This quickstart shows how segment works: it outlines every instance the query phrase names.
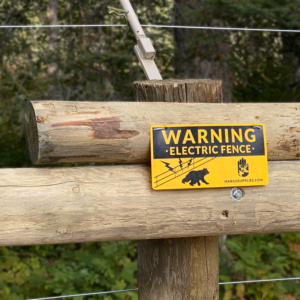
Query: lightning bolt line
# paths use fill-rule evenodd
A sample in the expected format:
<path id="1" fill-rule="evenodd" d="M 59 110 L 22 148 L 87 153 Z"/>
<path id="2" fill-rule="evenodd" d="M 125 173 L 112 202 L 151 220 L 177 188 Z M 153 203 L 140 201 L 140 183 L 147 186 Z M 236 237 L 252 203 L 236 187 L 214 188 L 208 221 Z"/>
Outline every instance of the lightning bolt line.
<path id="1" fill-rule="evenodd" d="M 170 171 L 165 171 L 167 172 L 164 172 L 154 177 L 162 176 L 164 174 L 169 172 Z M 180 167 L 180 165 L 178 165 L 173 168 L 176 169 L 178 167 Z M 188 163 L 189 162 L 184 162 L 183 165 Z M 208 158 L 206 157 L 202 159 Z M 182 168 L 184 169 L 187 167 Z"/>
<path id="2" fill-rule="evenodd" d="M 182 163 L 182 161 L 179 157 L 179 163 L 181 170 L 183 170 Z"/>
<path id="3" fill-rule="evenodd" d="M 168 175 L 156 181 L 158 182 L 168 177 L 173 175 L 174 174 L 169 174 L 171 175 Z M 167 171 L 167 172 L 162 173 L 154 177 L 156 178 L 170 172 L 171 171 Z M 207 157 L 203 158 L 202 159 L 197 162 L 199 162 L 206 159 Z M 189 168 L 188 167 L 187 165 L 185 168 L 184 166 L 182 170 Z M 176 168 L 179 166 L 174 167 Z"/>
<path id="4" fill-rule="evenodd" d="M 198 165 L 192 169 L 187 171 L 186 172 L 179 175 L 180 176 L 181 176 L 196 168 L 201 166 L 217 158 L 218 157 L 213 157 L 213 158 L 199 165 Z M 171 178 L 173 179 L 169 179 L 169 180 L 158 185 L 156 187 L 160 186 L 176 178 Z M 167 176 L 168 177 L 171 175 Z"/>
<path id="5" fill-rule="evenodd" d="M 198 165 L 197 165 L 191 169 L 189 169 L 185 172 L 179 175 L 179 176 L 183 175 L 192 170 L 193 170 L 198 167 L 202 165 L 202 164 Z M 167 178 L 173 175 L 174 174 L 169 174 L 171 175 L 166 176 L 161 179 L 157 180 L 156 183 L 157 183 L 165 179 L 166 178 Z M 195 164 L 197 164 L 202 161 L 206 159 L 207 158 L 209 158 L 207 157 L 205 158 L 204 158 L 200 160 Z M 204 164 L 212 160 L 212 159 L 208 161 L 203 163 Z M 185 169 L 189 168 L 187 167 L 183 168 Z"/>
<path id="6" fill-rule="evenodd" d="M 170 164 L 163 161 L 160 161 L 165 164 L 165 168 L 166 167 L 171 171 L 176 174 L 176 173 L 172 167 L 170 167 Z M 175 168 L 176 170 L 176 167 Z"/>

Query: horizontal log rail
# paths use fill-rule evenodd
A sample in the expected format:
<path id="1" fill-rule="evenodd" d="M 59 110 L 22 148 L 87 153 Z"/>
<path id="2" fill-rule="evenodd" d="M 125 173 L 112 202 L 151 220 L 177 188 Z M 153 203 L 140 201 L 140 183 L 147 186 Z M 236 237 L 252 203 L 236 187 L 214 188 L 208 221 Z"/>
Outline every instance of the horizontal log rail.
<path id="1" fill-rule="evenodd" d="M 32 162 L 38 164 L 49 164 L 87 162 L 118 163 L 144 163 L 150 161 L 149 129 L 151 125 L 178 124 L 201 124 L 264 123 L 266 128 L 268 155 L 268 160 L 292 160 L 300 158 L 300 103 L 291 103 L 265 104 L 261 103 L 251 104 L 192 103 L 128 102 L 77 102 L 55 101 L 33 101 L 27 103 L 26 112 L 26 120 L 27 142 Z"/>
<path id="2" fill-rule="evenodd" d="M 0 245 L 18 245 L 49 244 L 96 241 L 174 238 L 229 234 L 285 232 L 300 232 L 300 205 L 299 201 L 300 161 L 288 162 L 269 162 L 269 185 L 261 187 L 243 187 L 244 195 L 240 201 L 233 200 L 230 195 L 231 188 L 171 191 L 155 191 L 151 189 L 150 178 L 150 166 L 144 165 L 107 166 L 95 167 L 8 169 L 0 169 L 0 204 L 1 208 L 0 233 Z"/>

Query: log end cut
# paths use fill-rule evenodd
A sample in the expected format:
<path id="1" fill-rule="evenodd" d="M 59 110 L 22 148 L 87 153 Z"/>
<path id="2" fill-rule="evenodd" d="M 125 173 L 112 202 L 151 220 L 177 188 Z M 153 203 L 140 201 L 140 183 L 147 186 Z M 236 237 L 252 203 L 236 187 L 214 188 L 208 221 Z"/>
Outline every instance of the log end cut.
<path id="1" fill-rule="evenodd" d="M 195 103 L 223 103 L 222 84 L 222 80 L 198 79 L 171 79 L 169 80 L 157 80 L 137 81 L 133 84 L 135 96 L 135 100 L 141 102 L 172 102 Z"/>
<path id="2" fill-rule="evenodd" d="M 30 156 L 30 158 L 33 164 L 37 163 L 39 151 L 38 130 L 37 125 L 36 116 L 32 103 L 29 101 L 27 101 L 25 109 L 25 129 L 26 135 L 25 133 L 27 146 Z"/>

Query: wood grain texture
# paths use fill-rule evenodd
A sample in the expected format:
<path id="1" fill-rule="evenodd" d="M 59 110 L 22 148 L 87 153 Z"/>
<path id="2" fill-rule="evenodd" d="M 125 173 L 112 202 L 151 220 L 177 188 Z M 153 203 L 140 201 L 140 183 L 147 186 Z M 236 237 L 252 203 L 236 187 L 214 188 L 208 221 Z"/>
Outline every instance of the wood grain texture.
<path id="1" fill-rule="evenodd" d="M 151 125 L 178 124 L 199 124 L 264 123 L 266 128 L 268 160 L 288 160 L 300 158 L 300 103 L 240 104 L 227 104 L 217 103 L 213 104 L 199 103 L 119 102 L 77 102 L 55 101 L 33 101 L 27 103 L 26 116 L 27 138 L 32 161 L 38 164 L 47 164 L 85 162 L 133 163 L 142 163 L 150 161 L 149 129 Z"/>
<path id="2" fill-rule="evenodd" d="M 208 300 L 217 299 L 219 294 L 218 273 L 219 273 L 218 256 L 219 252 L 218 243 L 218 237 L 205 237 L 161 240 L 139 241 L 138 262 L 139 278 L 138 276 L 139 296 L 139 300 L 153 300 L 166 299 L 183 300 L 187 299 Z M 222 103 L 222 81 L 204 80 L 158 80 L 156 81 L 142 81 L 134 83 L 135 97 L 135 101 L 144 101 L 157 102 L 161 101 L 172 102 L 181 102 Z"/>
<path id="3" fill-rule="evenodd" d="M 213 235 L 232 234 L 286 232 L 300 232 L 300 192 L 299 188 L 300 176 L 300 161 L 291 162 L 269 162 L 269 182 L 267 186 L 243 188 L 245 194 L 240 201 L 234 201 L 230 195 L 231 188 L 166 191 L 154 191 L 151 187 L 150 167 L 146 165 L 111 166 L 64 168 L 0 169 L 0 204 L 1 208 L 0 231 L 0 246 L 15 245 L 48 244 L 96 241 L 123 240 L 133 240 L 190 237 Z"/>
<path id="4" fill-rule="evenodd" d="M 141 102 L 172 102 L 195 103 L 221 103 L 223 98 L 222 91 L 222 80 L 198 79 L 173 79 L 171 80 L 157 80 L 137 81 L 133 83 L 135 98 L 135 100 Z"/>
<path id="5" fill-rule="evenodd" d="M 138 291 L 140 300 L 159 300 L 163 299 L 174 300 L 184 299 L 189 300 L 218 300 L 219 278 L 219 262 L 218 239 L 217 235 L 209 237 L 150 240 L 139 241 L 138 248 L 138 279 L 139 287 Z"/>

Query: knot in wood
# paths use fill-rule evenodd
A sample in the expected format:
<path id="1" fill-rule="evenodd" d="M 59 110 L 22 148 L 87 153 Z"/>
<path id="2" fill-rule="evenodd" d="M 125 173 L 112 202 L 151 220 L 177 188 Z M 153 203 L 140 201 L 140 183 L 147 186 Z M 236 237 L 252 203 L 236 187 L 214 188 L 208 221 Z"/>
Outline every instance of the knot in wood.
<path id="1" fill-rule="evenodd" d="M 39 116 L 36 117 L 37 124 L 38 123 L 44 123 L 45 119 L 45 117 L 39 115 Z"/>
<path id="2" fill-rule="evenodd" d="M 64 235 L 68 233 L 68 228 L 60 228 L 56 231 L 61 235 Z"/>
<path id="3" fill-rule="evenodd" d="M 72 188 L 72 192 L 76 194 L 80 192 L 80 187 L 78 186 L 76 186 Z"/>

